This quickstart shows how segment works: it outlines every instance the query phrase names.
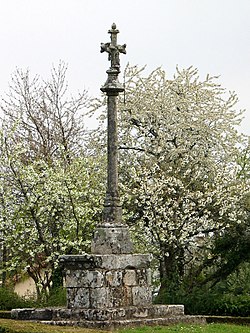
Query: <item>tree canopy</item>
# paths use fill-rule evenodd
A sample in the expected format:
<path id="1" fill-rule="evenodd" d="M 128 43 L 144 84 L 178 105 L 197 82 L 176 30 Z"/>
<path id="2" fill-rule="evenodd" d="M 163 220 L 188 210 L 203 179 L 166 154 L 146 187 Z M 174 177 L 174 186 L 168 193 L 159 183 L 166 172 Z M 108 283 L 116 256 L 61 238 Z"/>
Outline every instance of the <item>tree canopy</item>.
<path id="1" fill-rule="evenodd" d="M 53 274 L 58 268 L 58 257 L 63 254 L 70 254 L 89 250 L 90 241 L 94 226 L 100 220 L 100 199 L 104 186 L 104 181 L 100 182 L 103 176 L 101 158 L 99 158 L 99 167 L 96 167 L 98 161 L 86 153 L 84 137 L 88 134 L 84 128 L 83 116 L 88 112 L 89 98 L 85 91 L 77 97 L 68 99 L 67 93 L 67 85 L 65 79 L 66 67 L 61 63 L 58 68 L 52 70 L 52 78 L 46 82 L 38 78 L 31 79 L 29 73 L 18 70 L 14 76 L 9 95 L 3 100 L 2 109 L 4 114 L 0 136 L 0 222 L 1 242 L 6 254 L 6 268 L 11 272 L 20 272 L 23 268 L 32 277 L 36 284 L 38 296 L 42 297 L 48 293 L 52 286 Z"/>
<path id="2" fill-rule="evenodd" d="M 126 101 L 120 101 L 120 143 L 122 171 L 122 189 L 124 197 L 124 205 L 127 210 L 127 219 L 140 244 L 144 244 L 153 251 L 160 263 L 161 284 L 164 289 L 168 287 L 168 281 L 182 281 L 187 274 L 199 274 L 203 266 L 198 267 L 210 253 L 211 241 L 217 234 L 221 234 L 233 226 L 244 223 L 247 217 L 247 213 L 241 202 L 249 189 L 249 182 L 241 180 L 238 176 L 239 169 L 237 161 L 244 138 L 237 131 L 242 113 L 235 108 L 238 100 L 235 93 L 225 91 L 216 81 L 216 77 L 207 76 L 204 80 L 200 80 L 197 69 L 178 70 L 172 80 L 168 79 L 164 70 L 158 68 L 147 76 L 143 76 L 143 70 L 131 66 L 126 72 Z"/>

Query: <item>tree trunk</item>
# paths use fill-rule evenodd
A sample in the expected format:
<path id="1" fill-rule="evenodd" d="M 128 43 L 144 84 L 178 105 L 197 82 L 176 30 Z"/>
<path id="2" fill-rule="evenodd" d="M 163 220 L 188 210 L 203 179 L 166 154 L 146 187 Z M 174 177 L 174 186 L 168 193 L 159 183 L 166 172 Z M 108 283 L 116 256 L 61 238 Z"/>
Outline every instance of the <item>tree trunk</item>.
<path id="1" fill-rule="evenodd" d="M 3 268 L 2 275 L 2 285 L 4 288 L 6 281 L 6 270 L 7 254 L 7 250 L 5 245 L 3 245 L 2 256 L 2 270 Z"/>
<path id="2" fill-rule="evenodd" d="M 160 276 L 160 287 L 158 295 L 158 298 L 162 304 L 170 301 L 175 296 L 175 291 L 179 289 L 182 278 L 184 274 L 184 266 L 183 262 L 184 256 L 183 254 L 184 252 L 182 248 L 178 249 L 179 248 L 168 248 L 163 251 L 160 260 L 159 268 Z"/>

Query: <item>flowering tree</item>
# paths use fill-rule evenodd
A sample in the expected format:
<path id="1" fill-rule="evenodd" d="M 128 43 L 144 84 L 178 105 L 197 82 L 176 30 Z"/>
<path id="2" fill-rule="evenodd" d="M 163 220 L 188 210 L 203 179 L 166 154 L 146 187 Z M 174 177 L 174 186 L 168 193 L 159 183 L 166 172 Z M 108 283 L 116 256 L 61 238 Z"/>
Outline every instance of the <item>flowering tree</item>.
<path id="1" fill-rule="evenodd" d="M 163 291 L 173 282 L 178 285 L 189 273 L 200 275 L 201 267 L 197 268 L 197 263 L 202 262 L 209 252 L 211 237 L 234 224 L 240 224 L 245 218 L 245 212 L 241 205 L 241 199 L 247 189 L 247 184 L 236 177 L 237 167 L 238 146 L 243 140 L 236 130 L 236 126 L 240 121 L 241 112 L 236 112 L 234 108 L 237 101 L 235 93 L 226 94 L 225 90 L 215 83 L 216 78 L 208 76 L 201 82 L 196 69 L 178 70 L 172 81 L 167 78 L 165 72 L 160 68 L 155 70 L 147 77 L 143 77 L 143 72 L 136 67 L 127 68 L 126 103 L 121 101 L 120 135 L 122 188 L 127 215 L 126 217 L 140 244 L 146 244 L 147 250 L 151 249 L 160 262 L 161 287 Z"/>
<path id="2" fill-rule="evenodd" d="M 209 270 L 209 274 L 207 274 L 206 281 L 210 280 L 214 285 L 222 279 L 226 279 L 235 272 L 240 275 L 241 274 L 248 269 L 247 274 L 249 274 L 250 250 L 250 193 L 249 189 L 250 177 L 250 147 L 248 142 L 241 152 L 238 159 L 239 170 L 238 171 L 237 176 L 241 181 L 248 185 L 241 195 L 241 204 L 246 214 L 246 219 L 239 224 L 233 224 L 222 233 L 218 235 L 215 239 L 210 257 L 210 260 L 213 264 L 214 268 Z M 239 291 L 245 288 L 241 280 L 238 284 Z M 237 286 L 237 281 L 233 284 Z M 245 283 L 247 285 L 246 280 Z"/>
<path id="3" fill-rule="evenodd" d="M 24 269 L 35 282 L 38 296 L 48 292 L 52 286 L 53 272 L 58 268 L 58 257 L 63 254 L 80 253 L 89 249 L 90 241 L 95 223 L 99 220 L 100 214 L 99 194 L 100 190 L 100 177 L 98 173 L 90 174 L 90 170 L 94 169 L 96 165 L 94 161 L 89 158 L 74 159 L 71 164 L 66 167 L 59 160 L 51 166 L 41 160 L 25 165 L 20 162 L 20 146 L 19 151 L 8 159 L 9 166 L 1 175 L 1 207 L 0 222 L 2 234 L 2 240 L 8 254 L 7 267 L 9 271 Z"/>
<path id="4" fill-rule="evenodd" d="M 63 254 L 77 253 L 88 250 L 94 225 L 100 218 L 100 196 L 102 192 L 102 165 L 101 161 L 86 154 L 83 145 L 84 134 L 83 119 L 84 107 L 87 113 L 88 99 L 85 93 L 78 98 L 67 100 L 65 82 L 65 67 L 59 67 L 58 71 L 53 69 L 51 81 L 41 83 L 38 79 L 30 81 L 29 75 L 19 71 L 15 77 L 10 92 L 9 97 L 4 100 L 2 107 L 4 114 L 0 136 L 0 241 L 7 254 L 4 270 L 12 271 L 24 269 L 36 283 L 37 293 L 40 298 L 47 295 L 52 287 L 54 274 L 58 267 L 58 257 Z"/>
<path id="5" fill-rule="evenodd" d="M 1 108 L 3 115 L 2 125 L 4 130 L 7 129 L 13 133 L 11 137 L 13 144 L 23 143 L 29 149 L 29 154 L 27 150 L 25 159 L 33 160 L 39 158 L 49 161 L 63 155 L 66 157 L 68 152 L 75 155 L 82 149 L 86 132 L 84 127 L 86 114 L 91 101 L 86 90 L 74 97 L 69 97 L 66 76 L 67 68 L 64 63 L 60 63 L 58 67 L 52 69 L 50 79 L 46 81 L 42 80 L 39 76 L 31 77 L 29 71 L 24 71 L 18 68 L 13 75 L 9 87 L 9 93 L 2 99 Z M 15 131 L 11 130 L 15 127 Z"/>

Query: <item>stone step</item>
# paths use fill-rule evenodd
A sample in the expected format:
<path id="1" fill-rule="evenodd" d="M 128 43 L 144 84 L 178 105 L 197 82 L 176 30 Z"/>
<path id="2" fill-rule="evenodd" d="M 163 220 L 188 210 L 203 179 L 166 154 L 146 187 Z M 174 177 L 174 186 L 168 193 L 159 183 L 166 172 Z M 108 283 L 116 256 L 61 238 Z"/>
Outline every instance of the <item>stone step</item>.
<path id="1" fill-rule="evenodd" d="M 184 316 L 184 305 L 149 305 L 151 306 L 138 307 L 134 306 L 118 308 L 90 309 L 78 309 L 56 308 L 51 308 L 37 309 L 33 308 L 19 309 L 12 309 L 11 314 L 12 319 L 23 320 L 34 320 L 57 321 L 78 321 L 85 320 L 94 321 L 117 320 L 137 319 L 150 318 L 162 318 L 178 316 Z"/>
<path id="2" fill-rule="evenodd" d="M 94 321 L 115 320 L 140 319 L 147 318 L 162 318 L 176 316 L 180 316 L 184 315 L 184 305 L 150 305 L 152 306 L 136 307 L 134 306 L 118 308 L 94 309 L 65 309 L 67 308 L 54 309 L 50 318 L 47 317 L 47 319 L 54 320 L 74 320 L 78 321 L 85 320 L 96 320 Z"/>
<path id="3" fill-rule="evenodd" d="M 197 324 L 206 324 L 206 319 L 202 316 L 188 316 L 184 315 L 182 316 L 174 316 L 162 318 L 144 318 L 138 319 L 116 320 L 106 320 L 102 321 L 94 320 L 83 320 L 77 321 L 69 320 L 47 321 L 41 321 L 41 323 L 52 325 L 65 326 L 75 326 L 87 328 L 96 328 L 108 330 L 111 330 L 124 327 L 148 326 L 165 326 L 184 323 Z"/>

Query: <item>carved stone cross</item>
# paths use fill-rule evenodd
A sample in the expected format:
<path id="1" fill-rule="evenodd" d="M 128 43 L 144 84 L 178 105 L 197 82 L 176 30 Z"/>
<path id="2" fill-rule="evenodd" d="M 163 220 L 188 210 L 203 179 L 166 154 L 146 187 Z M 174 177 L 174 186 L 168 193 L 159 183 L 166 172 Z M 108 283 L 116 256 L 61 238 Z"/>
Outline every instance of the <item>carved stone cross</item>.
<path id="1" fill-rule="evenodd" d="M 109 56 L 109 61 L 111 61 L 111 66 L 106 72 L 108 76 L 106 83 L 101 87 L 101 91 L 107 94 L 107 179 L 107 186 L 104 204 L 102 223 L 97 226 L 92 242 L 92 253 L 99 254 L 119 254 L 132 253 L 133 247 L 127 226 L 122 222 L 122 208 L 119 195 L 118 184 L 118 144 L 117 121 L 118 102 L 117 98 L 119 94 L 124 91 L 123 85 L 119 83 L 118 78 L 120 71 L 120 66 L 119 53 L 126 53 L 126 44 L 122 45 L 117 45 L 117 35 L 119 31 L 113 22 L 111 29 L 107 32 L 111 35 L 111 43 L 101 43 L 101 52 L 107 52 Z"/>
<path id="2" fill-rule="evenodd" d="M 126 44 L 121 45 L 117 45 L 117 34 L 120 32 L 118 31 L 120 30 L 116 29 L 116 25 L 117 24 L 113 23 L 111 29 L 107 32 L 111 34 L 111 42 L 109 43 L 101 43 L 101 53 L 103 52 L 107 52 L 109 55 L 108 60 L 111 61 L 111 68 L 115 68 L 119 69 L 120 68 L 120 64 L 119 53 L 127 54 L 126 53 Z"/>

